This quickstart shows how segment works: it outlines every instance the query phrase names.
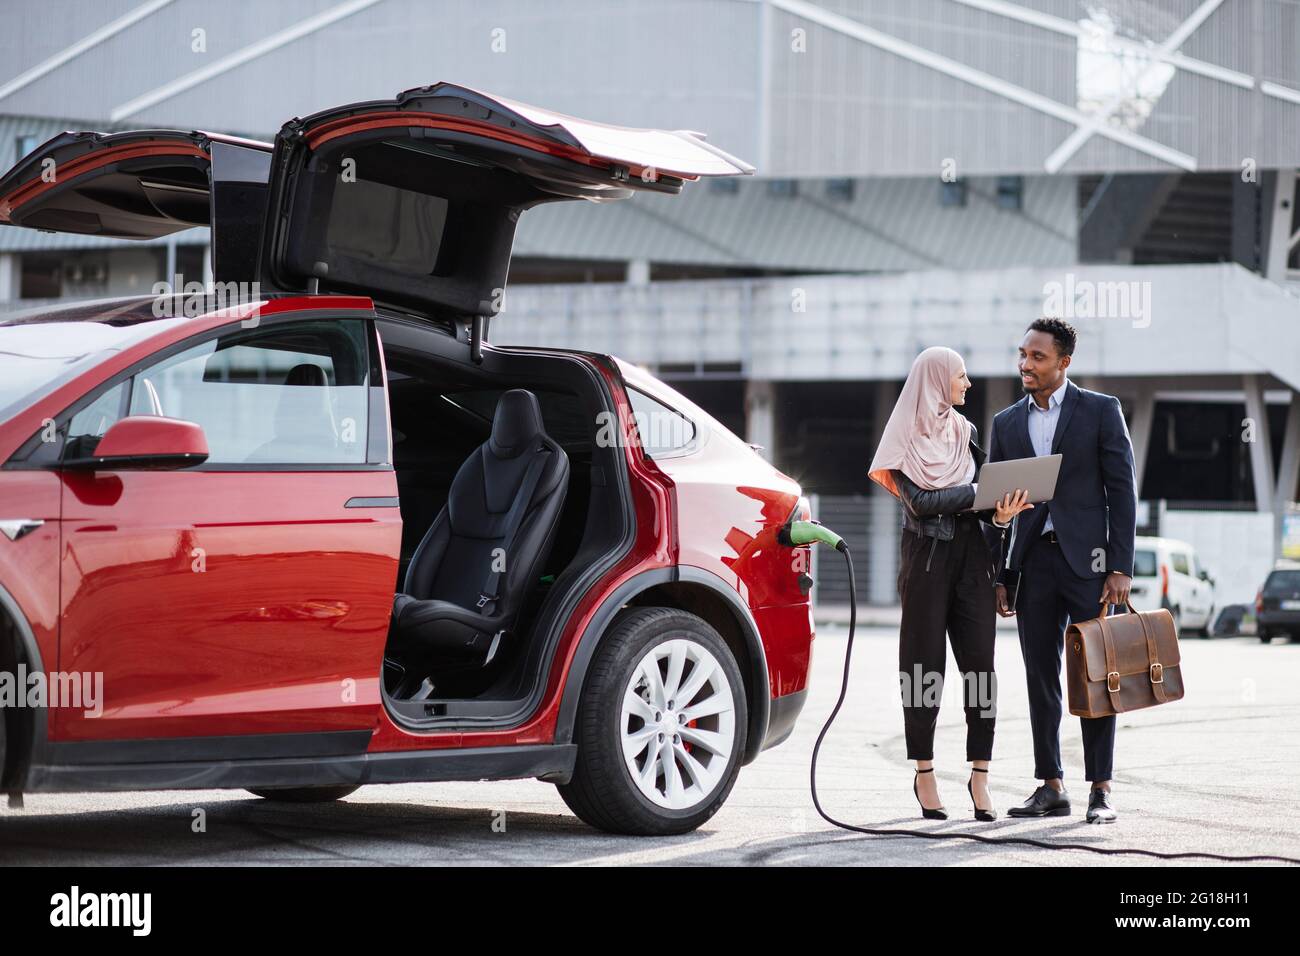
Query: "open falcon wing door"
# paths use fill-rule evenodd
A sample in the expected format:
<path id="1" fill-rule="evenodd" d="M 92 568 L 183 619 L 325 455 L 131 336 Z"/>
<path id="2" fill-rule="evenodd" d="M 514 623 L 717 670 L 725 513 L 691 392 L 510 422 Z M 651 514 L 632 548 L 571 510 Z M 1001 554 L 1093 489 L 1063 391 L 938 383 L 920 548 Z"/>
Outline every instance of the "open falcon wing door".
<path id="1" fill-rule="evenodd" d="M 599 202 L 627 198 L 637 191 L 679 193 L 684 183 L 701 177 L 750 174 L 754 168 L 688 132 L 618 127 L 576 119 L 457 86 L 443 83 L 400 93 L 395 99 L 342 106 L 287 123 L 276 137 L 267 230 L 263 245 L 263 283 L 287 291 L 317 288 L 362 293 L 425 315 L 461 321 L 491 315 L 506 281 L 516 223 L 521 212 L 541 202 L 581 199 Z"/>
<path id="2" fill-rule="evenodd" d="M 263 225 L 272 144 L 208 133 L 167 130 L 148 130 L 116 133 L 66 132 L 54 137 L 23 158 L 0 179 L 0 223 L 50 231 L 130 239 L 152 239 L 197 226 L 213 225 L 213 268 L 217 281 L 250 281 L 256 278 L 257 250 Z"/>

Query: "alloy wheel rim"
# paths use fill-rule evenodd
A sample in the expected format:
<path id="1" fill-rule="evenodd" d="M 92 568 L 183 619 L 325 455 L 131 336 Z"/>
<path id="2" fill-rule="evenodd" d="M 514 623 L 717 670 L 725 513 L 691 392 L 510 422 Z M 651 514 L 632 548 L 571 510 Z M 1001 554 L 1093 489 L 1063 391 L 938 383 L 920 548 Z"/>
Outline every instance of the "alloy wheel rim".
<path id="1" fill-rule="evenodd" d="M 625 766 L 639 792 L 656 805 L 671 810 L 686 810 L 706 800 L 723 780 L 732 761 L 736 713 L 733 688 L 718 658 L 707 648 L 693 640 L 674 638 L 649 648 L 633 670 L 623 694 L 619 731 Z"/>

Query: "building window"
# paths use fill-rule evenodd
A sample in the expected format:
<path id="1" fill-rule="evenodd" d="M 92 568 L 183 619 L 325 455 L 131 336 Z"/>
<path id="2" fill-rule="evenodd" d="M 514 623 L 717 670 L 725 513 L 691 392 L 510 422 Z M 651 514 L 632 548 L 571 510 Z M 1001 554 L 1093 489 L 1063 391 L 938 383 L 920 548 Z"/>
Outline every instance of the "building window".
<path id="1" fill-rule="evenodd" d="M 797 181 L 792 179 L 773 179 L 768 182 L 768 191 L 769 195 L 775 198 L 793 198 L 797 196 L 798 192 Z"/>
<path id="2" fill-rule="evenodd" d="M 16 150 L 14 160 L 15 163 L 25 157 L 40 145 L 40 141 L 37 136 L 30 134 L 16 136 Z"/>
<path id="3" fill-rule="evenodd" d="M 1022 176 L 998 176 L 996 188 L 997 204 L 1000 208 L 1018 210 L 1022 208 L 1022 201 L 1024 181 Z"/>
<path id="4" fill-rule="evenodd" d="M 834 178 L 826 181 L 826 195 L 828 199 L 846 202 L 852 201 L 854 194 L 854 180 L 849 178 Z"/>
<path id="5" fill-rule="evenodd" d="M 966 207 L 967 195 L 967 183 L 963 180 L 950 181 L 940 181 L 940 205 L 947 207 Z"/>
<path id="6" fill-rule="evenodd" d="M 739 182 L 738 178 L 730 177 L 716 177 L 708 179 L 708 187 L 710 191 L 718 194 L 729 195 L 736 195 L 739 191 Z"/>

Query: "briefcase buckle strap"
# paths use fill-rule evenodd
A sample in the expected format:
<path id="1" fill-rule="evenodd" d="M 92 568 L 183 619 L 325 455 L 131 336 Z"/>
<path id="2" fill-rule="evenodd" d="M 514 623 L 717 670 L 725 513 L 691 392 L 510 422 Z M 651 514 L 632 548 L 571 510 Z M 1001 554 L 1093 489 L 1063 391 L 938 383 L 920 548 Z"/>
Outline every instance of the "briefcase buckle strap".
<path id="1" fill-rule="evenodd" d="M 1159 684 L 1163 683 L 1163 665 L 1159 662 L 1154 662 L 1150 664 L 1149 670 L 1151 683 L 1155 684 Z"/>
<path id="2" fill-rule="evenodd" d="M 1120 692 L 1120 674 L 1116 671 L 1111 671 L 1106 675 L 1108 692 L 1112 693 L 1116 693 Z"/>

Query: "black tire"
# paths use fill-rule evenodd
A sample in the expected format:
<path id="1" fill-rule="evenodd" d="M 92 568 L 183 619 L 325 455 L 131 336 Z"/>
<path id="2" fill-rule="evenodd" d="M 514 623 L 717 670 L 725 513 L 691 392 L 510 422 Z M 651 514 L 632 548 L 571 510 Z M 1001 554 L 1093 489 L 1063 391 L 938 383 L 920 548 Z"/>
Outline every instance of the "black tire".
<path id="1" fill-rule="evenodd" d="M 1214 619 L 1215 609 L 1212 605 L 1205 619 L 1205 622 L 1201 630 L 1202 636 L 1206 639 L 1212 639 L 1216 636 L 1214 632 Z"/>
<path id="2" fill-rule="evenodd" d="M 1260 630 L 1259 637 L 1260 642 L 1266 644 L 1271 643 L 1274 635 L 1270 632 L 1266 630 Z"/>
<path id="3" fill-rule="evenodd" d="M 602 639 L 586 677 L 575 728 L 578 753 L 572 782 L 557 785 L 562 798 L 576 815 L 591 826 L 612 833 L 655 836 L 683 834 L 701 826 L 723 805 L 737 778 L 747 742 L 748 708 L 741 672 L 731 651 L 713 627 L 697 616 L 676 608 L 627 608 L 616 617 Z M 643 793 L 632 778 L 622 753 L 622 696 L 642 658 L 655 646 L 680 637 L 699 645 L 717 660 L 730 687 L 734 719 L 730 757 L 710 791 L 694 805 L 678 809 L 657 805 Z"/>
<path id="4" fill-rule="evenodd" d="M 300 803 L 319 803 L 335 801 L 344 798 L 359 789 L 359 785 L 337 785 L 294 788 L 267 788 L 249 789 L 250 793 L 273 802 Z"/>

